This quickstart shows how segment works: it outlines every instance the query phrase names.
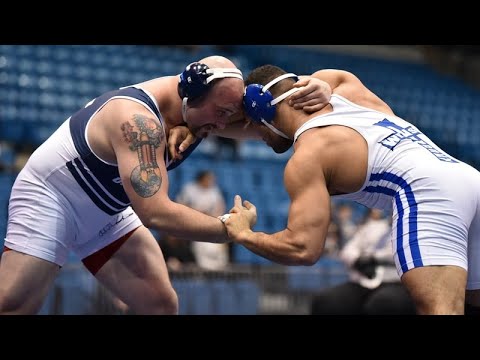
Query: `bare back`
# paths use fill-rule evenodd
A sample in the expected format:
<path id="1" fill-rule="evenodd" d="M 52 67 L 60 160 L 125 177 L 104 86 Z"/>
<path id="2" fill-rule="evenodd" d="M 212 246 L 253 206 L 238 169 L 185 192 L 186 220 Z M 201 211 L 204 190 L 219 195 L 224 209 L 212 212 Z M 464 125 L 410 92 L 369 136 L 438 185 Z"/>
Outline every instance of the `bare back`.
<path id="1" fill-rule="evenodd" d="M 380 98 L 366 87 L 355 74 L 340 70 L 321 70 L 314 73 L 312 76 L 329 83 L 332 89 L 332 94 L 337 94 L 342 96 L 354 103 L 358 105 L 379 111 L 384 113 L 393 115 L 394 114 L 391 108 Z M 316 113 L 317 115 L 326 113 L 332 110 L 331 106 L 328 106 Z"/>

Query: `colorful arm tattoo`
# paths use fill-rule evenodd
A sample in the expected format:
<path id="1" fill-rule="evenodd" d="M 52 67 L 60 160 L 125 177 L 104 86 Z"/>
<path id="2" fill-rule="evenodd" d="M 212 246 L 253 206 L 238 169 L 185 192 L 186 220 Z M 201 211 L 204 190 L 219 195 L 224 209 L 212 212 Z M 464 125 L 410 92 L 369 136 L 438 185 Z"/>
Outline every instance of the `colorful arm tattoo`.
<path id="1" fill-rule="evenodd" d="M 137 194 L 144 198 L 150 197 L 156 193 L 161 188 L 162 178 L 156 159 L 156 149 L 164 144 L 165 137 L 162 124 L 154 119 L 136 113 L 133 117 L 134 127 L 128 122 L 123 123 L 121 127 L 126 141 L 129 145 L 130 150 L 137 152 L 139 162 L 139 166 L 135 167 L 132 172 L 130 178 L 132 186 Z"/>

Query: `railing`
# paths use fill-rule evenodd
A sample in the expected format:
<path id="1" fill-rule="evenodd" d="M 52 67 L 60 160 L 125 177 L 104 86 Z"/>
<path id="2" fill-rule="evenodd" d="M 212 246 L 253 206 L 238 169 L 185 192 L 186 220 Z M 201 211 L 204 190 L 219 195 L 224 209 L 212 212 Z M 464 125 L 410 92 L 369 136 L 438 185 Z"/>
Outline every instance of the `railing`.
<path id="1" fill-rule="evenodd" d="M 194 266 L 170 272 L 171 279 L 179 298 L 179 315 L 251 315 L 288 314 L 301 315 L 310 313 L 310 303 L 315 293 L 322 289 L 345 281 L 347 277 L 344 267 L 335 260 L 323 259 L 314 267 L 287 267 L 276 265 L 267 266 L 257 265 L 232 265 L 223 271 L 207 271 Z M 108 291 L 80 264 L 74 263 L 63 267 L 39 314 L 90 315 L 129 314 L 116 306 L 116 301 Z"/>

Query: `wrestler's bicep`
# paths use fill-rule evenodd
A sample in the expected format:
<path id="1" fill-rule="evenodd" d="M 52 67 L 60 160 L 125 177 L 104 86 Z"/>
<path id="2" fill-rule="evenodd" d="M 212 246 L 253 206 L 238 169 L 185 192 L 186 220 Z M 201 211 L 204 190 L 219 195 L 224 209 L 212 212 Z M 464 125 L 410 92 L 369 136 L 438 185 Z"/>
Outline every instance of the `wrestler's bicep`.
<path id="1" fill-rule="evenodd" d="M 118 137 L 115 147 L 121 180 L 127 194 L 133 203 L 142 199 L 147 199 L 152 197 L 161 192 L 166 192 L 168 188 L 168 184 L 164 159 L 164 154 L 166 141 L 164 128 L 159 120 L 150 115 L 135 113 L 131 117 L 120 123 Z"/>
<path id="2" fill-rule="evenodd" d="M 287 226 L 296 242 L 303 245 L 307 252 L 315 256 L 320 256 L 323 248 L 330 221 L 330 196 L 327 189 L 324 171 L 324 167 L 317 151 L 312 152 L 309 147 L 298 147 L 286 167 L 284 176 L 285 186 L 291 200 L 287 222 Z"/>

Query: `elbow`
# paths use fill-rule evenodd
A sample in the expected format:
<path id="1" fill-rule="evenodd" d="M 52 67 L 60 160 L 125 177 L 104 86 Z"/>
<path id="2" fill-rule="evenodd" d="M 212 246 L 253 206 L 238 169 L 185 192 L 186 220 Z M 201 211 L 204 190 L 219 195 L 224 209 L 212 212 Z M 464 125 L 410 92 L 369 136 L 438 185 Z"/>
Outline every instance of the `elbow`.
<path id="1" fill-rule="evenodd" d="M 317 248 L 307 246 L 305 243 L 301 245 L 297 245 L 296 248 L 295 265 L 307 266 L 311 266 L 315 264 L 320 258 L 322 254 L 322 250 Z"/>
<path id="2" fill-rule="evenodd" d="M 167 216 L 160 216 L 157 214 L 141 214 L 143 215 L 139 215 L 140 220 L 141 220 L 143 225 L 148 228 L 163 232 L 167 232 L 171 231 L 172 223 Z"/>
<path id="3" fill-rule="evenodd" d="M 141 207 L 134 208 L 134 210 L 140 219 L 143 225 L 148 228 L 157 230 L 162 231 L 166 230 L 171 222 L 171 215 L 172 211 L 169 203 L 165 201 L 160 202 L 156 202 L 155 206 Z"/>
<path id="4" fill-rule="evenodd" d="M 155 221 L 154 217 L 150 214 L 146 214 L 138 213 L 137 214 L 141 221 L 144 226 L 148 228 L 154 228 L 155 226 Z"/>
<path id="5" fill-rule="evenodd" d="M 321 252 L 319 253 L 311 251 L 304 251 L 298 255 L 298 265 L 307 266 L 312 266 L 319 260 L 321 256 Z"/>
<path id="6" fill-rule="evenodd" d="M 163 225 L 161 221 L 159 221 L 165 218 L 160 215 L 155 211 L 151 211 L 145 210 L 147 211 L 136 211 L 136 212 L 142 223 L 145 227 L 160 230 L 162 230 Z"/>
<path id="7" fill-rule="evenodd" d="M 151 228 L 156 228 L 159 226 L 155 226 L 155 221 L 150 217 L 142 217 L 144 218 L 140 218 L 142 222 L 142 223 L 145 227 L 150 229 Z"/>

